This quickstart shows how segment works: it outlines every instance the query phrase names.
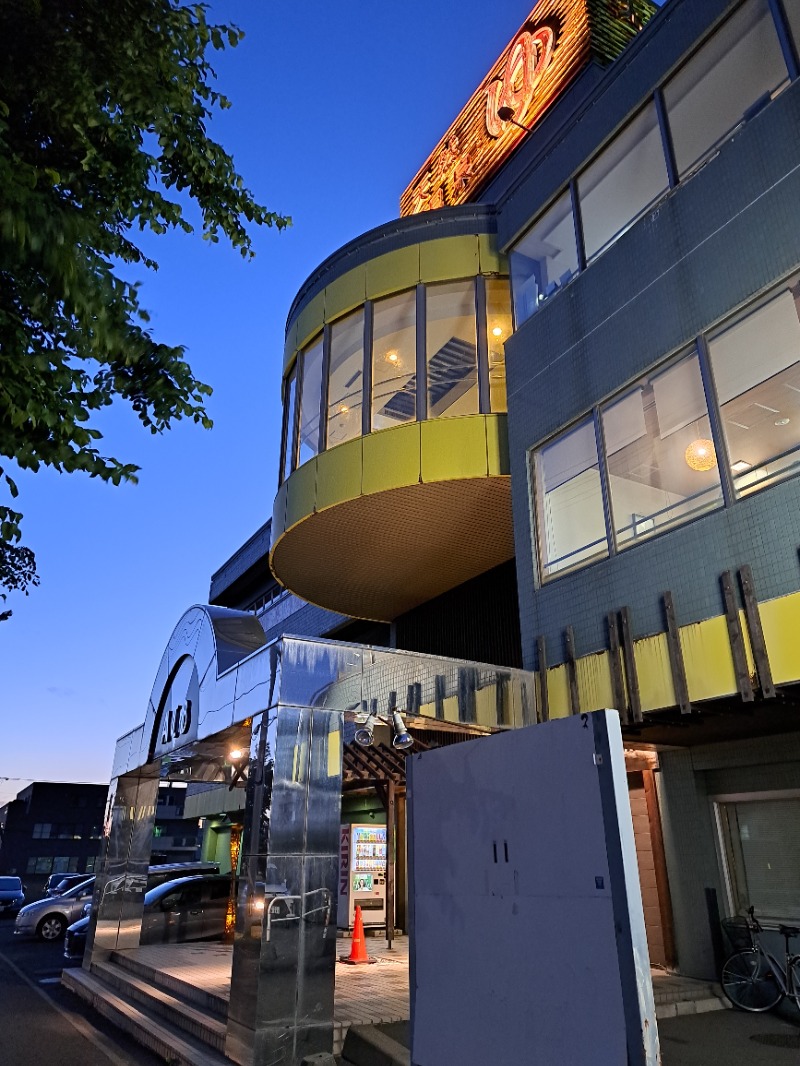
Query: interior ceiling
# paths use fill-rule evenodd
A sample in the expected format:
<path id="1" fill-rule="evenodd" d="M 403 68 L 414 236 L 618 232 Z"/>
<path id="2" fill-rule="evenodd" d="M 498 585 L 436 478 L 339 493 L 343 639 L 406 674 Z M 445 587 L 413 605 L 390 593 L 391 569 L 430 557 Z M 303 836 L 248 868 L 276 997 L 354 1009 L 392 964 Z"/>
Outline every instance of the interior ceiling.
<path id="1" fill-rule="evenodd" d="M 279 539 L 271 561 L 276 577 L 296 595 L 330 610 L 358 618 L 388 621 L 509 559 L 514 556 L 510 478 L 498 476 L 414 485 L 356 498 L 309 516 Z"/>

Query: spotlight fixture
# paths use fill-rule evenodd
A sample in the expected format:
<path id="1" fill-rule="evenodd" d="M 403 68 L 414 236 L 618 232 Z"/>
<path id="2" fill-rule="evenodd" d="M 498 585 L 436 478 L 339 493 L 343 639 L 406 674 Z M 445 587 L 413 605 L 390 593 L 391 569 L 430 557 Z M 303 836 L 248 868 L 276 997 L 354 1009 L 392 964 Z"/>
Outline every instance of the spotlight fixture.
<path id="1" fill-rule="evenodd" d="M 240 780 L 243 784 L 247 781 L 248 758 L 248 752 L 239 748 L 233 748 L 228 753 L 228 760 L 234 770 L 228 788 L 231 792 Z"/>
<path id="2" fill-rule="evenodd" d="M 355 733 L 355 740 L 360 746 L 365 747 L 371 746 L 374 741 L 374 727 L 376 714 L 370 713 L 363 725 L 358 728 Z"/>
<path id="3" fill-rule="evenodd" d="M 412 747 L 414 742 L 406 727 L 400 712 L 390 708 L 390 717 L 380 715 L 373 711 L 367 717 L 363 724 L 355 732 L 354 740 L 360 747 L 370 747 L 374 742 L 374 730 L 376 722 L 386 725 L 391 725 L 394 733 L 392 746 L 401 751 Z"/>
<path id="4" fill-rule="evenodd" d="M 228 755 L 230 763 L 236 763 L 240 761 L 243 757 L 245 753 L 240 748 L 235 748 L 230 750 Z"/>
<path id="5" fill-rule="evenodd" d="M 392 723 L 395 734 L 392 743 L 393 747 L 399 750 L 405 750 L 413 746 L 413 739 L 407 731 L 402 717 L 399 711 L 392 712 Z"/>
<path id="6" fill-rule="evenodd" d="M 501 121 L 510 123 L 527 132 L 531 132 L 531 128 L 524 125 L 516 120 L 514 117 L 515 112 L 513 107 L 507 106 L 503 106 L 497 109 L 497 116 Z"/>
<path id="7" fill-rule="evenodd" d="M 492 330 L 493 336 L 497 337 L 501 337 L 503 333 L 503 329 L 499 326 L 495 326 Z"/>
<path id="8" fill-rule="evenodd" d="M 716 467 L 717 463 L 713 442 L 708 439 L 701 438 L 692 442 L 686 449 L 684 457 L 687 464 L 693 471 L 706 472 Z"/>

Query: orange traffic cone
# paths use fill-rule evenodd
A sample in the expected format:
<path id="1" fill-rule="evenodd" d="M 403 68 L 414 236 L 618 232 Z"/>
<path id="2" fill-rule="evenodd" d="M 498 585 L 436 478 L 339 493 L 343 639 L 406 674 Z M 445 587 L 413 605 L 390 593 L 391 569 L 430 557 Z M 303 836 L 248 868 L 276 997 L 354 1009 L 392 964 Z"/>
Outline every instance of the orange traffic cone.
<path id="1" fill-rule="evenodd" d="M 363 922 L 360 906 L 356 906 L 351 951 L 349 956 L 340 956 L 339 961 L 349 964 L 367 964 L 377 962 L 377 959 L 369 957 L 366 950 Z"/>

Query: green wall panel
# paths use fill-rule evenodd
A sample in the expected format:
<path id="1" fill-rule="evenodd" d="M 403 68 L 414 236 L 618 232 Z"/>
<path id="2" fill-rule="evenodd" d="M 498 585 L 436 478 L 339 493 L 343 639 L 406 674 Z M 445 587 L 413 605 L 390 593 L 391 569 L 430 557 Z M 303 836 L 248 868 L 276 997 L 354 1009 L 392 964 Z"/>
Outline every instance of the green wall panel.
<path id="1" fill-rule="evenodd" d="M 424 282 L 433 282 L 475 276 L 479 271 L 478 236 L 468 235 L 458 237 L 444 238 L 423 243 L 419 246 L 420 250 L 420 280 Z"/>
<path id="2" fill-rule="evenodd" d="M 484 415 L 426 421 L 421 424 L 422 478 L 424 482 L 429 482 L 486 476 L 487 472 L 485 424 Z"/>
<path id="3" fill-rule="evenodd" d="M 285 519 L 288 485 L 288 481 L 284 481 L 279 488 L 274 501 L 271 535 L 272 544 L 274 545 L 285 529 Z"/>
<path id="4" fill-rule="evenodd" d="M 500 274 L 507 275 L 509 271 L 507 257 L 497 250 L 496 236 L 482 233 L 478 238 L 479 250 L 479 272 L 483 274 Z"/>
<path id="5" fill-rule="evenodd" d="M 302 348 L 322 329 L 324 322 L 325 294 L 323 290 L 312 298 L 299 314 L 297 321 L 297 329 L 296 348 Z"/>
<path id="6" fill-rule="evenodd" d="M 419 280 L 419 246 L 415 245 L 396 250 L 369 261 L 366 265 L 366 298 L 377 298 L 415 286 Z"/>
<path id="7" fill-rule="evenodd" d="M 287 481 L 288 489 L 285 524 L 285 529 L 290 529 L 293 525 L 313 512 L 315 505 L 317 462 L 316 458 L 307 462 L 293 473 Z"/>
<path id="8" fill-rule="evenodd" d="M 420 470 L 420 423 L 410 423 L 403 426 L 370 434 L 363 438 L 363 473 L 362 490 L 364 495 L 419 483 Z"/>
<path id="9" fill-rule="evenodd" d="M 331 321 L 362 305 L 366 298 L 366 265 L 361 265 L 333 280 L 325 289 L 325 315 L 326 321 Z"/>
<path id="10" fill-rule="evenodd" d="M 363 437 L 336 446 L 329 451 L 321 453 L 317 459 L 317 485 L 316 504 L 318 511 L 355 498 L 361 494 L 362 484 L 363 451 L 362 447 Z"/>

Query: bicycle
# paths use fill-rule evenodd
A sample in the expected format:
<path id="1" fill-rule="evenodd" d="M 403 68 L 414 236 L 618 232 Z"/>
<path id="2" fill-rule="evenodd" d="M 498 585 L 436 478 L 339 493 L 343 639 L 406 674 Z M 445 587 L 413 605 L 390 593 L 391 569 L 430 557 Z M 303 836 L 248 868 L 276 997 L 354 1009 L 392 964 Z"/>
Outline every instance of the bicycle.
<path id="1" fill-rule="evenodd" d="M 735 1008 L 752 1012 L 763 1012 L 773 1009 L 785 996 L 791 996 L 800 1009 L 800 953 L 792 953 L 789 949 L 789 940 L 800 935 L 800 928 L 781 924 L 773 929 L 765 930 L 758 921 L 751 906 L 748 910 L 748 918 L 743 919 L 749 933 L 751 948 L 737 951 L 728 958 L 722 967 L 721 984 L 725 994 Z M 785 960 L 783 966 L 761 943 L 761 934 L 766 931 L 777 931 L 785 938 Z M 742 924 L 741 917 L 736 924 L 737 930 Z"/>

